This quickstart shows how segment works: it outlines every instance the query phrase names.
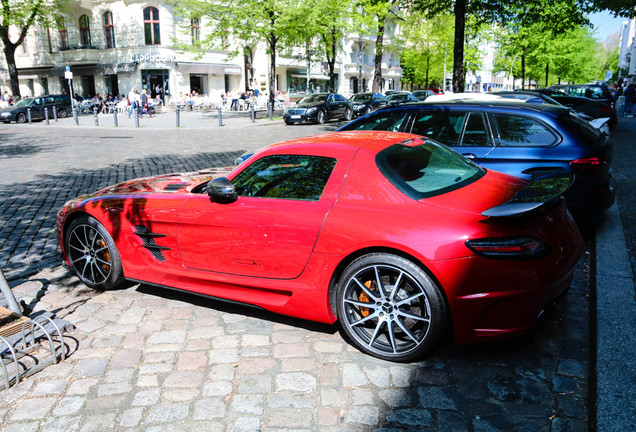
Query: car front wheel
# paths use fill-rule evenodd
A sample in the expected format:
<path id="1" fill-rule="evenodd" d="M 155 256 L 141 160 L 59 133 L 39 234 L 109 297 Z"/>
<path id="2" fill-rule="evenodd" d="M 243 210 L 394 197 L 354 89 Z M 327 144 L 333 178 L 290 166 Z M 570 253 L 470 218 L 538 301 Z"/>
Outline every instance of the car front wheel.
<path id="1" fill-rule="evenodd" d="M 316 123 L 320 124 L 324 124 L 325 120 L 325 115 L 324 111 L 321 110 L 317 112 L 316 119 Z"/>
<path id="2" fill-rule="evenodd" d="M 83 216 L 76 219 L 71 223 L 66 231 L 65 240 L 65 248 L 72 270 L 84 284 L 93 289 L 104 290 L 116 288 L 124 281 L 122 265 L 118 251 L 112 238 L 106 229 L 95 219 L 89 216 Z"/>
<path id="3" fill-rule="evenodd" d="M 351 120 L 352 116 L 352 110 L 348 108 L 345 111 L 344 120 L 349 121 Z"/>
<path id="4" fill-rule="evenodd" d="M 63 108 L 62 108 L 57 111 L 57 116 L 60 118 L 65 118 L 67 115 L 67 110 Z"/>
<path id="5" fill-rule="evenodd" d="M 16 123 L 25 123 L 27 118 L 26 119 L 26 115 L 23 113 L 18 113 L 16 116 Z"/>
<path id="6" fill-rule="evenodd" d="M 337 287 L 336 296 L 337 314 L 344 331 L 358 349 L 371 355 L 385 360 L 405 362 L 418 358 L 433 348 L 446 328 L 447 319 L 447 307 L 443 296 L 433 280 L 417 265 L 403 257 L 384 253 L 372 253 L 354 260 L 345 270 Z"/>

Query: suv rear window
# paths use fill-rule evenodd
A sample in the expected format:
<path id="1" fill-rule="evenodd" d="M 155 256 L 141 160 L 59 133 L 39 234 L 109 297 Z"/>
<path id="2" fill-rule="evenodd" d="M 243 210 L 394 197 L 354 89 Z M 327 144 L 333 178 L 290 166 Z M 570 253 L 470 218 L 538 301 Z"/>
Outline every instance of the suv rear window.
<path id="1" fill-rule="evenodd" d="M 413 147 L 400 144 L 396 144 L 380 152 L 376 157 L 376 162 L 383 175 L 395 186 L 406 195 L 417 200 L 442 194 L 457 189 L 475 181 L 484 175 L 485 171 L 449 148 L 433 142 L 428 141 L 421 145 Z"/>

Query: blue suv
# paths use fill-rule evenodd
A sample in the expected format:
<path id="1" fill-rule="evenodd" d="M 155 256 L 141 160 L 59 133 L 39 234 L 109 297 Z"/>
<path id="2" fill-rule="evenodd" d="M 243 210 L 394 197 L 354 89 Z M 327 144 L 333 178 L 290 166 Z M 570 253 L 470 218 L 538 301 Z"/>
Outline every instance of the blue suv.
<path id="1" fill-rule="evenodd" d="M 615 184 L 611 173 L 612 145 L 610 137 L 591 126 L 588 122 L 577 117 L 567 108 L 551 105 L 531 105 L 514 102 L 455 101 L 451 102 L 413 103 L 391 108 L 384 108 L 355 120 L 337 130 L 339 131 L 370 130 L 383 130 L 407 132 L 427 136 L 450 147 L 483 167 L 526 178 L 557 172 L 573 173 L 575 178 L 573 185 L 565 195 L 570 210 L 579 223 L 586 224 L 596 222 L 613 203 L 615 198 Z"/>

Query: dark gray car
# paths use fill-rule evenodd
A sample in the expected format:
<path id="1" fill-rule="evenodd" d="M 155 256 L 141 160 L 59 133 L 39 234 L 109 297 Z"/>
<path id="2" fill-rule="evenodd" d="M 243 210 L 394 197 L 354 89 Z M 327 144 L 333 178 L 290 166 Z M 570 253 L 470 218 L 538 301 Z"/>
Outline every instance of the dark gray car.
<path id="1" fill-rule="evenodd" d="M 12 106 L 0 109 L 0 121 L 7 123 L 14 121 L 18 123 L 24 123 L 28 121 L 29 112 L 32 120 L 44 120 L 46 115 L 44 110 L 48 108 L 48 113 L 51 119 L 56 113 L 57 117 L 63 118 L 72 112 L 70 98 L 66 95 L 44 95 L 46 96 L 31 97 L 23 98 Z"/>

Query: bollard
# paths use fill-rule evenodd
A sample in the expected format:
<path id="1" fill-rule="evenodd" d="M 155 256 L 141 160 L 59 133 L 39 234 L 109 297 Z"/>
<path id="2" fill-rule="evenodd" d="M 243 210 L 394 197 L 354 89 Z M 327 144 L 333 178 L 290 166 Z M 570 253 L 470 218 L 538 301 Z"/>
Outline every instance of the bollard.
<path id="1" fill-rule="evenodd" d="M 117 110 L 118 109 L 114 109 L 113 111 L 113 115 L 114 127 L 118 127 Z"/>
<path id="2" fill-rule="evenodd" d="M 218 122 L 220 127 L 223 126 L 222 119 L 222 111 L 221 107 L 218 107 Z"/>
<path id="3" fill-rule="evenodd" d="M 51 124 L 49 122 L 49 118 L 48 107 L 45 107 L 44 111 L 45 117 L 46 126 L 47 125 Z"/>
<path id="4" fill-rule="evenodd" d="M 251 119 L 254 124 L 255 121 L 255 110 L 254 103 L 251 103 L 250 105 L 251 115 Z"/>
<path id="5" fill-rule="evenodd" d="M 176 109 L 176 127 L 179 128 L 180 126 L 180 108 L 177 104 Z"/>
<path id="6" fill-rule="evenodd" d="M 58 122 L 57 110 L 55 104 L 53 107 L 53 111 L 54 121 L 57 122 Z"/>
<path id="7" fill-rule="evenodd" d="M 27 108 L 27 113 L 28 123 L 30 124 L 32 123 L 32 119 L 31 110 L 30 108 Z"/>
<path id="8" fill-rule="evenodd" d="M 97 107 L 95 107 L 93 108 L 94 118 L 95 126 L 99 126 L 98 115 L 98 111 Z"/>
<path id="9" fill-rule="evenodd" d="M 79 126 L 79 122 L 78 113 L 77 109 L 73 109 L 73 115 L 74 121 L 77 126 Z"/>
<path id="10" fill-rule="evenodd" d="M 269 117 L 270 121 L 273 121 L 273 104 L 270 103 L 269 106 Z"/>
<path id="11" fill-rule="evenodd" d="M 138 128 L 140 127 L 139 120 L 139 111 L 138 107 L 135 107 L 134 109 L 135 123 L 135 127 Z"/>

